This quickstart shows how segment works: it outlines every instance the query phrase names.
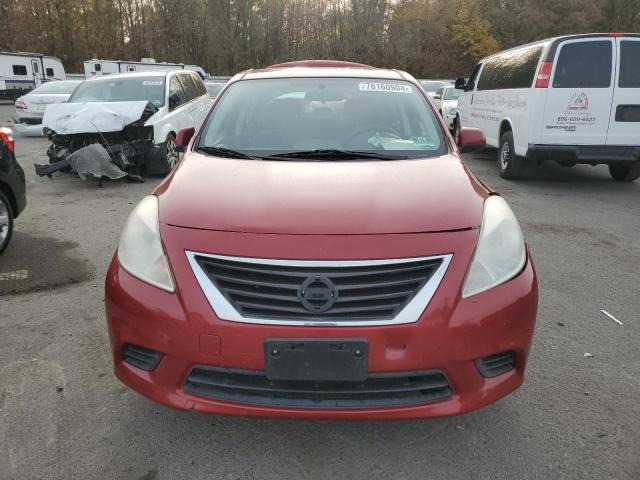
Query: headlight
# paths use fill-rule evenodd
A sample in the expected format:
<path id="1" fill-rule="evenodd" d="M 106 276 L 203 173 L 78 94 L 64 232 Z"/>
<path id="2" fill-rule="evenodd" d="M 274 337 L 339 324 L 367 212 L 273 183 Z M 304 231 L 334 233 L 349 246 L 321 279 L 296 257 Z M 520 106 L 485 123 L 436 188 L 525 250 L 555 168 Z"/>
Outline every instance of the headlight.
<path id="1" fill-rule="evenodd" d="M 160 239 L 158 213 L 158 198 L 152 194 L 142 200 L 135 208 L 129 217 L 122 233 L 118 250 L 119 263 L 127 272 L 143 281 L 169 292 L 174 292 L 174 285 Z"/>
<path id="2" fill-rule="evenodd" d="M 519 274 L 524 266 L 526 259 L 526 253 L 523 235 L 518 222 L 505 200 L 499 196 L 490 196 L 485 201 L 483 218 L 478 243 L 464 286 L 462 296 L 468 297 L 492 288 L 509 280 Z"/>

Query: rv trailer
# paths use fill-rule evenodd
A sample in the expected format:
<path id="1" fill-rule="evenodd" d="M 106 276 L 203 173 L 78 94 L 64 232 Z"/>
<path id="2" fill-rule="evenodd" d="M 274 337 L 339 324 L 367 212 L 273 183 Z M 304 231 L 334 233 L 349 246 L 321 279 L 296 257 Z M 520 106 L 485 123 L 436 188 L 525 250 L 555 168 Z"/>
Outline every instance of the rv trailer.
<path id="1" fill-rule="evenodd" d="M 180 69 L 194 71 L 204 80 L 206 77 L 206 72 L 200 67 L 196 65 L 188 65 L 177 63 L 157 62 L 152 58 L 142 58 L 139 62 L 133 61 L 93 59 L 84 62 L 84 69 L 86 80 L 96 76 L 120 73 L 147 71 L 168 71 Z"/>
<path id="2" fill-rule="evenodd" d="M 15 52 L 8 52 L 0 51 L 0 99 L 14 99 L 23 95 L 33 89 L 48 81 L 55 80 L 66 80 L 65 71 L 61 61 L 56 57 L 44 55 L 39 53 Z"/>

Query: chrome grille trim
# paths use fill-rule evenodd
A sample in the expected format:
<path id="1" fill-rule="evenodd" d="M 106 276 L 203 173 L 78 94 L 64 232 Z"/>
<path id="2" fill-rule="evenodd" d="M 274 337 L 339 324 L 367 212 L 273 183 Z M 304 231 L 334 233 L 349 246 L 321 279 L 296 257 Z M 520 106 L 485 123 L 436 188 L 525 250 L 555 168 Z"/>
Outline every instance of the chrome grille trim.
<path id="1" fill-rule="evenodd" d="M 254 324 L 296 326 L 328 326 L 351 327 L 407 324 L 417 322 L 431 300 L 442 280 L 454 255 L 450 254 L 422 257 L 375 260 L 293 260 L 227 256 L 189 251 L 185 251 L 190 266 L 202 290 L 210 305 L 219 319 L 229 321 Z M 240 314 L 217 288 L 196 260 L 196 256 L 232 261 L 267 265 L 299 267 L 354 267 L 399 264 L 429 260 L 441 260 L 441 264 L 408 304 L 393 318 L 384 320 L 330 321 L 292 320 L 257 318 L 246 317 Z"/>

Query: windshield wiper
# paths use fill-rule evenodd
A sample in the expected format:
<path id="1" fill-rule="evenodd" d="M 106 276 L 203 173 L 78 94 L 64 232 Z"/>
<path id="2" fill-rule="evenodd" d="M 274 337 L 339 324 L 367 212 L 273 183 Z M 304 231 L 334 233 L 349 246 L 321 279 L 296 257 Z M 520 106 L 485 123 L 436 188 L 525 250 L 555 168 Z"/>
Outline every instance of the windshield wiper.
<path id="1" fill-rule="evenodd" d="M 261 158 L 268 159 L 282 159 L 293 158 L 316 159 L 367 159 L 390 160 L 400 160 L 409 158 L 405 155 L 393 155 L 382 153 L 350 150 L 330 149 L 317 149 L 313 150 L 296 151 L 280 153 L 267 156 Z"/>
<path id="2" fill-rule="evenodd" d="M 197 149 L 197 151 L 216 156 L 222 157 L 247 159 L 258 160 L 260 157 L 255 157 L 245 153 L 231 149 L 223 147 L 218 147 L 202 146 Z"/>

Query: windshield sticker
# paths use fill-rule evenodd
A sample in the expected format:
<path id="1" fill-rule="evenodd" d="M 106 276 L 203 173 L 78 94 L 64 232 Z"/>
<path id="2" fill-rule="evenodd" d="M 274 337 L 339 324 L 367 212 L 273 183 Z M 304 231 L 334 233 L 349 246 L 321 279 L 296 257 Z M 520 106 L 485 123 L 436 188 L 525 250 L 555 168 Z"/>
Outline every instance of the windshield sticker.
<path id="1" fill-rule="evenodd" d="M 408 85 L 393 83 L 364 82 L 360 82 L 359 85 L 359 91 L 381 92 L 404 93 L 412 94 L 412 88 Z"/>
<path id="2" fill-rule="evenodd" d="M 418 146 L 421 146 L 434 147 L 435 145 L 433 141 L 430 138 L 422 136 L 412 136 L 411 139 L 414 144 Z"/>
<path id="3" fill-rule="evenodd" d="M 147 81 L 143 81 L 142 84 L 144 86 L 160 86 L 162 85 L 162 81 L 160 80 L 145 80 Z"/>

